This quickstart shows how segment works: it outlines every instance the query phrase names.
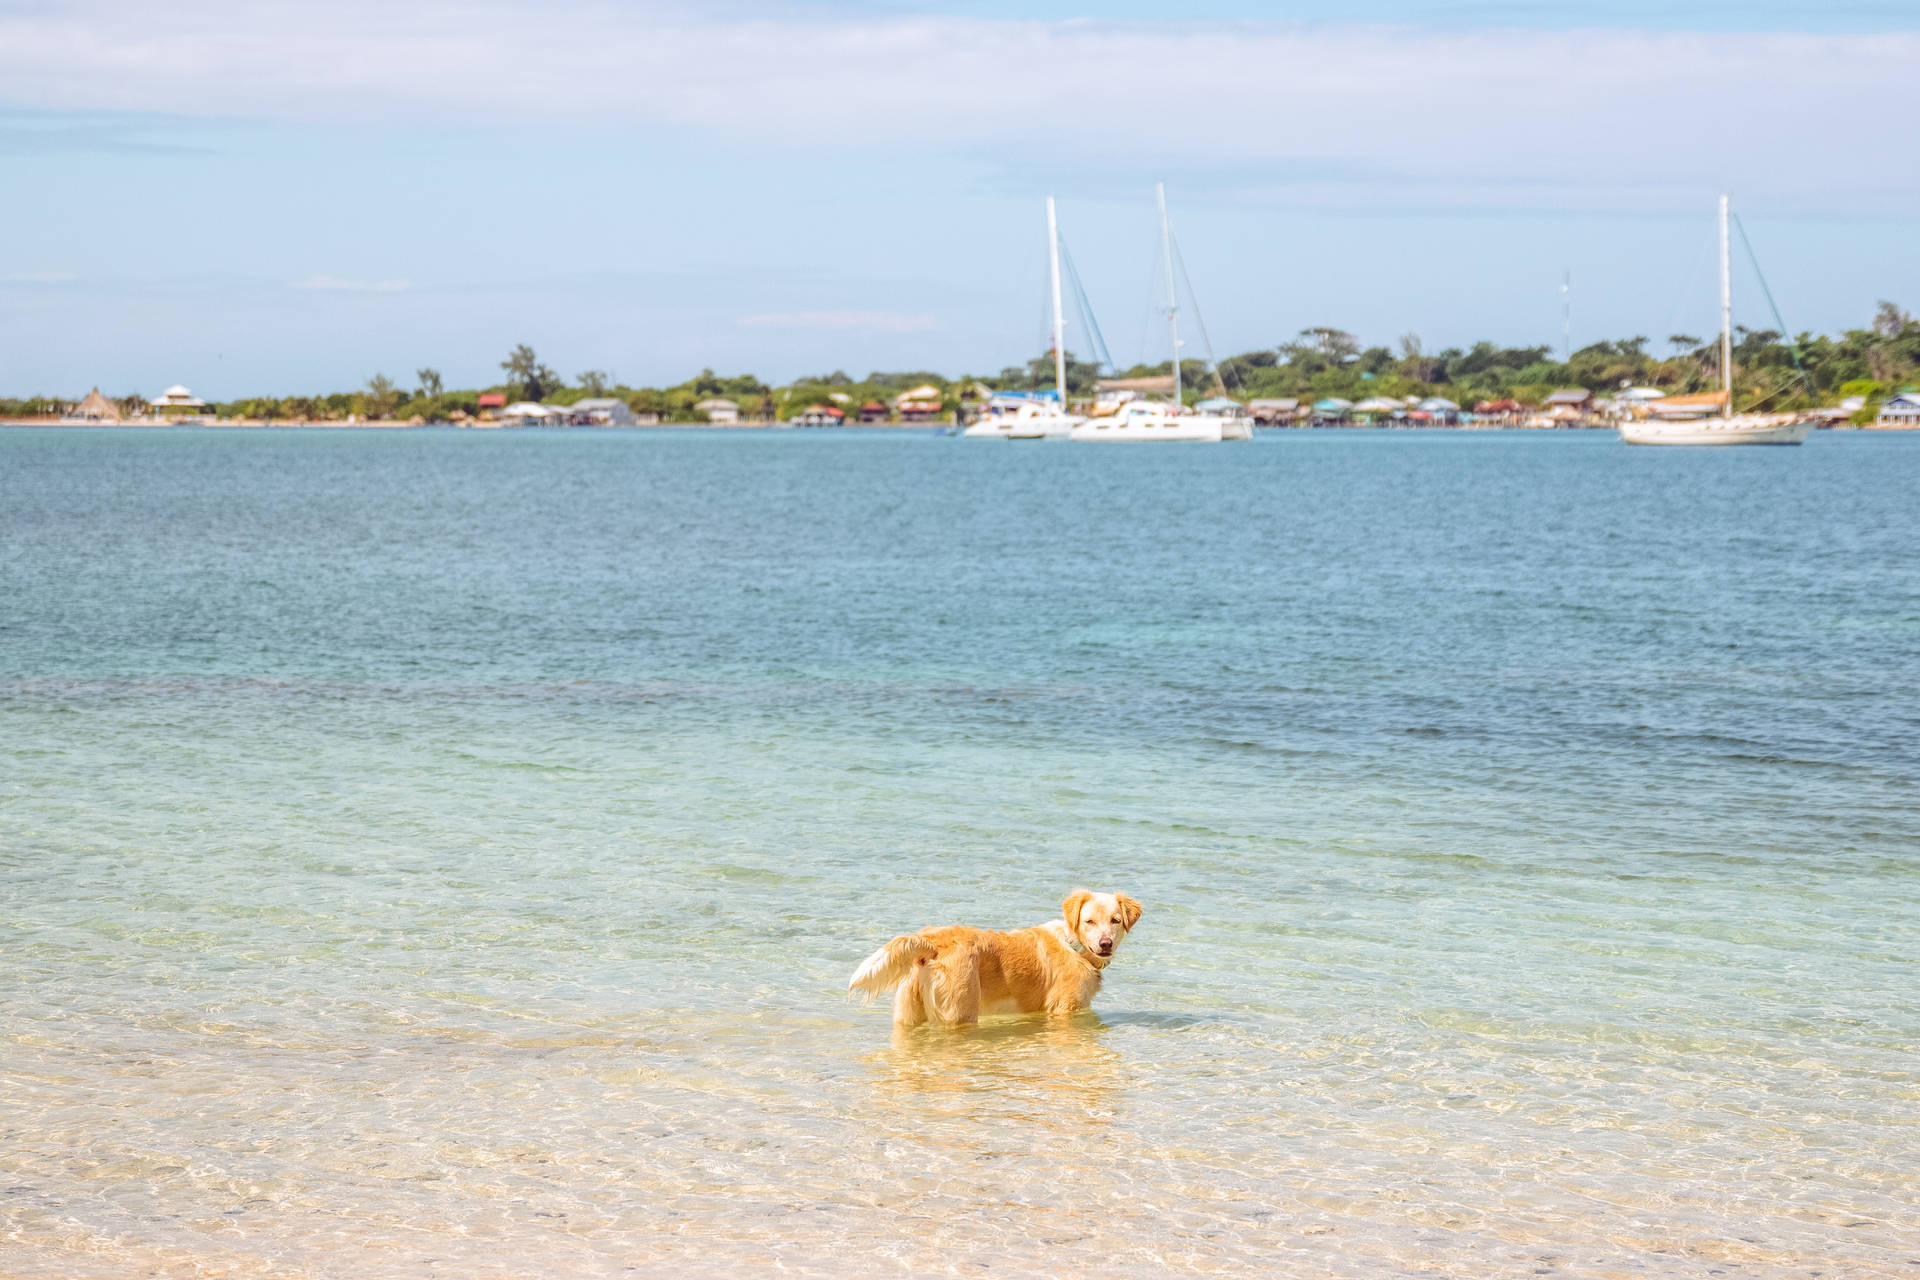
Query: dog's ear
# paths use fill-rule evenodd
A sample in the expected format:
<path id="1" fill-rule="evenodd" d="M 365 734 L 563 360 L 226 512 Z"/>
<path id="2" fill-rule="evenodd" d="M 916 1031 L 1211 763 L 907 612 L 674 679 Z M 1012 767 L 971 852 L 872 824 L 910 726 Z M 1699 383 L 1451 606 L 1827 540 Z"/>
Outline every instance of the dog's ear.
<path id="1" fill-rule="evenodd" d="M 1070 937 L 1077 936 L 1080 923 L 1080 914 L 1087 901 L 1094 896 L 1091 891 L 1084 889 L 1076 889 L 1065 898 L 1062 905 L 1062 913 L 1067 925 Z"/>
<path id="2" fill-rule="evenodd" d="M 1129 931 L 1133 928 L 1143 914 L 1143 908 L 1139 902 L 1126 894 L 1117 894 L 1116 899 L 1119 909 L 1122 923 L 1124 928 Z"/>

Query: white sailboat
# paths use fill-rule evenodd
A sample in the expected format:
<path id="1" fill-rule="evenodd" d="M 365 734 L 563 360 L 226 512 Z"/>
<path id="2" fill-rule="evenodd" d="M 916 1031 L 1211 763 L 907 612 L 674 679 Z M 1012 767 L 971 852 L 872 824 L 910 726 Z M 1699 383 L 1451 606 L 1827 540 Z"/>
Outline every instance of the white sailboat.
<path id="1" fill-rule="evenodd" d="M 1156 186 L 1161 225 L 1161 234 L 1167 293 L 1167 311 L 1172 352 L 1173 399 L 1170 404 L 1139 401 L 1126 402 L 1113 415 L 1087 419 L 1068 433 L 1071 440 L 1093 442 L 1219 442 L 1225 440 L 1251 440 L 1252 420 L 1239 416 L 1230 417 L 1187 410 L 1182 401 L 1181 351 L 1184 344 L 1179 336 L 1178 311 L 1170 224 L 1166 206 L 1164 182 Z"/>
<path id="2" fill-rule="evenodd" d="M 1051 405 L 1029 402 L 1008 413 L 992 414 L 965 428 L 961 435 L 968 438 L 1031 439 L 1068 436 L 1084 419 L 1067 413 L 1066 361 L 1059 239 L 1055 201 L 1051 195 L 1046 199 L 1051 285 L 1052 321 L 1051 339 L 1056 373 L 1055 402 Z"/>
<path id="3" fill-rule="evenodd" d="M 1799 445 L 1805 441 L 1817 425 L 1814 419 L 1798 414 L 1733 414 L 1732 409 L 1732 344 L 1729 198 L 1724 193 L 1719 200 L 1719 232 L 1721 287 L 1721 312 L 1720 357 L 1723 399 L 1720 416 L 1694 419 L 1623 421 L 1618 432 L 1625 443 L 1639 445 Z"/>

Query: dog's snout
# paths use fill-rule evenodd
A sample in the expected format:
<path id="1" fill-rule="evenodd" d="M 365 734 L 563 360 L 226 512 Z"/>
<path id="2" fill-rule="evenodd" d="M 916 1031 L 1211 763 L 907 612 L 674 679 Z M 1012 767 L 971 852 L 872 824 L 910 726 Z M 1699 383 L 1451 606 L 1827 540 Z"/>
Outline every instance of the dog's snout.
<path id="1" fill-rule="evenodd" d="M 1109 935 L 1102 935 L 1098 940 L 1098 950 L 1103 955 L 1111 954 L 1114 948 L 1115 943 L 1113 938 Z"/>

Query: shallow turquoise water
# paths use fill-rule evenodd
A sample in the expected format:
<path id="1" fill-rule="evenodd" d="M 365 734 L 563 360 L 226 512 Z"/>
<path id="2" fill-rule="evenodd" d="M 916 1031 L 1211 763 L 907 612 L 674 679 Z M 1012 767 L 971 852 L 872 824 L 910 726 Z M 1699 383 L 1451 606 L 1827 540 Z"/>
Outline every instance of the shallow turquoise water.
<path id="1" fill-rule="evenodd" d="M 1920 438 L 1822 434 L 1800 450 L 1630 450 L 1597 435 L 1289 433 L 1244 447 L 1098 450 L 882 434 L 5 431 L 0 451 L 0 1275 L 578 1276 L 704 1272 L 1065 1274 L 1900 1276 L 1918 1271 L 1920 811 Z M 1079 883 L 1130 891 L 1148 906 L 1091 1017 L 902 1036 L 841 993 L 852 965 L 892 933 L 929 923 L 1037 923 Z"/>

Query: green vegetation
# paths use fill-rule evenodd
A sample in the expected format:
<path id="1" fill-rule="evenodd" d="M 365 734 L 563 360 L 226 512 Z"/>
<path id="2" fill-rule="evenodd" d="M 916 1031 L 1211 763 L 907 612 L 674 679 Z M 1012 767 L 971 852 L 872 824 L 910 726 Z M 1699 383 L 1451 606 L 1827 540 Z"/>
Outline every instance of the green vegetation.
<path id="1" fill-rule="evenodd" d="M 13 417 L 38 417 L 59 414 L 65 405 L 74 401 L 63 398 L 34 396 L 23 398 L 0 399 L 0 416 Z"/>
<path id="2" fill-rule="evenodd" d="M 1026 366 L 1010 366 L 1003 369 L 998 376 L 989 380 L 997 390 L 1052 390 L 1056 385 L 1056 367 L 1051 353 L 1030 360 Z M 1097 363 L 1077 360 L 1069 350 L 1066 356 L 1066 383 L 1069 396 L 1094 394 L 1101 367 Z M 1170 365 L 1162 365 L 1161 372 L 1170 372 Z M 1187 364 L 1196 362 L 1183 362 L 1183 373 Z"/>
<path id="3" fill-rule="evenodd" d="M 394 382 L 382 374 L 377 374 L 368 380 L 363 401 L 368 417 L 385 418 L 390 416 L 398 400 L 398 388 Z"/>
<path id="4" fill-rule="evenodd" d="M 1592 343 L 1557 361 L 1547 346 L 1502 347 L 1489 341 L 1428 353 L 1416 334 L 1403 334 L 1394 346 L 1368 346 L 1336 327 L 1302 329 L 1292 340 L 1222 359 L 1217 379 L 1201 360 L 1182 361 L 1183 386 L 1190 401 L 1225 391 L 1236 398 L 1359 399 L 1375 395 L 1444 397 L 1469 408 L 1478 401 L 1508 399 L 1535 404 L 1556 388 L 1582 387 L 1603 395 L 1626 386 L 1650 386 L 1672 394 L 1718 389 L 1718 342 L 1680 333 L 1667 337 L 1668 355 L 1652 354 L 1647 336 Z M 508 380 L 490 387 L 447 390 L 437 369 L 419 368 L 411 391 L 376 372 L 359 391 L 235 400 L 213 406 L 220 417 L 279 420 L 416 419 L 429 422 L 478 416 L 480 395 L 490 393 L 565 407 L 588 397 L 612 396 L 665 423 L 694 423 L 705 418 L 695 406 L 712 398 L 733 400 L 746 420 L 790 419 L 814 404 L 835 404 L 856 420 L 864 403 L 891 404 L 903 391 L 926 384 L 939 391 L 943 413 L 950 413 L 982 385 L 1009 390 L 1042 390 L 1054 384 L 1053 360 L 1045 354 L 986 378 L 947 378 L 931 371 L 871 372 L 859 380 L 840 369 L 774 388 L 750 374 L 722 376 L 709 369 L 674 387 L 629 387 L 604 370 L 584 370 L 570 385 L 523 343 L 499 363 Z M 1787 410 L 1835 404 L 1852 395 L 1866 400 L 1855 421 L 1871 421 L 1885 396 L 1920 386 L 1920 321 L 1890 302 L 1881 302 L 1869 325 L 1835 337 L 1738 328 L 1734 345 L 1737 409 Z M 78 397 L 0 399 L 0 417 L 54 416 Z M 1101 370 L 1068 354 L 1069 394 L 1091 395 Z M 1166 376 L 1170 363 L 1116 370 L 1119 377 Z M 145 411 L 145 399 L 135 393 L 117 401 L 130 416 Z"/>
<path id="5" fill-rule="evenodd" d="M 519 344 L 499 366 L 509 375 L 509 384 L 519 389 L 519 398 L 537 402 L 563 386 L 561 378 L 537 358 L 532 348 L 525 344 Z"/>
<path id="6" fill-rule="evenodd" d="M 850 420 L 857 420 L 862 406 L 873 403 L 889 406 L 902 393 L 925 385 L 934 387 L 939 394 L 942 413 L 950 414 L 961 402 L 963 389 L 978 380 L 969 378 L 951 379 L 929 371 L 886 372 L 876 371 L 857 381 L 841 370 L 830 374 L 804 377 L 783 388 L 768 392 L 777 415 L 782 420 L 795 416 L 815 405 L 831 405 L 845 410 Z"/>
<path id="7" fill-rule="evenodd" d="M 1718 343 L 1679 333 L 1667 339 L 1674 353 L 1664 358 L 1648 352 L 1646 336 L 1588 344 L 1563 361 L 1552 359 L 1548 347 L 1503 348 L 1488 342 L 1426 354 L 1417 335 L 1404 335 L 1395 349 L 1362 346 L 1353 336 L 1332 328 L 1311 328 L 1271 350 L 1251 352 L 1221 361 L 1220 375 L 1229 393 L 1242 398 L 1293 397 L 1440 396 L 1469 407 L 1475 402 L 1509 398 L 1533 404 L 1556 388 L 1581 387 L 1603 394 L 1629 386 L 1651 386 L 1673 395 L 1719 388 Z M 1738 410 L 1790 410 L 1832 404 L 1849 395 L 1865 395 L 1870 403 L 1861 415 L 1870 419 L 1880 397 L 1920 381 L 1920 322 L 1891 303 L 1882 302 L 1869 328 L 1849 331 L 1837 338 L 1803 333 L 1787 342 L 1778 331 L 1736 328 L 1734 356 Z M 1183 361 L 1183 377 L 1196 396 L 1208 394 L 1219 386 L 1197 361 Z M 1126 377 L 1169 373 L 1170 364 L 1128 370 Z"/>

